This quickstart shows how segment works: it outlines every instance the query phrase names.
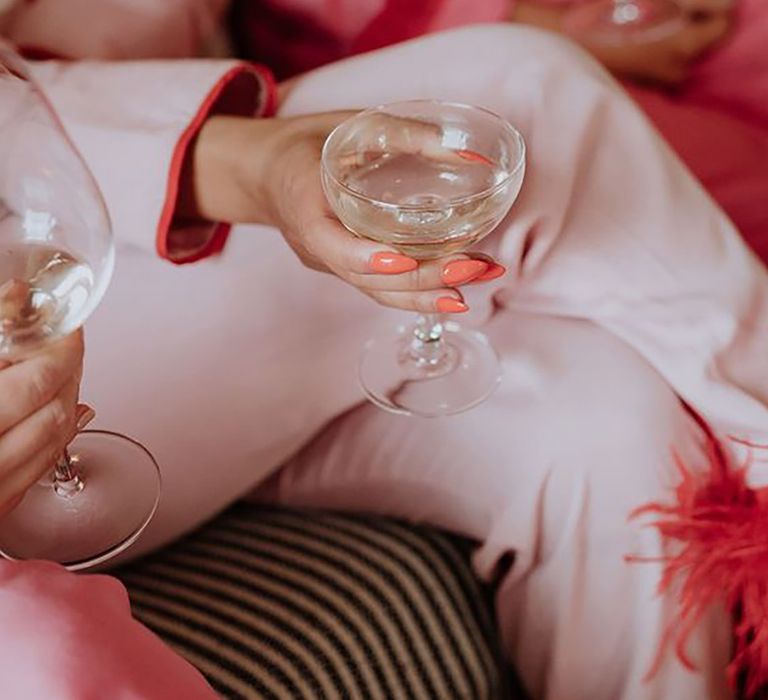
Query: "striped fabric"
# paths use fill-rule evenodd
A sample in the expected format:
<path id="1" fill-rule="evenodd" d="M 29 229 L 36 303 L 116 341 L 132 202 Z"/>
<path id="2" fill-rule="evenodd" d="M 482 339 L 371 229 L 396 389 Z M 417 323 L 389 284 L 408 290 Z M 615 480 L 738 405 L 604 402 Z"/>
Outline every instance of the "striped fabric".
<path id="1" fill-rule="evenodd" d="M 136 615 L 199 668 L 224 698 L 271 700 L 499 700 L 516 697 L 507 689 L 487 595 L 474 578 L 468 564 L 469 544 L 430 529 L 413 527 L 383 519 L 288 511 L 241 503 L 187 539 L 118 572 L 128 587 Z"/>

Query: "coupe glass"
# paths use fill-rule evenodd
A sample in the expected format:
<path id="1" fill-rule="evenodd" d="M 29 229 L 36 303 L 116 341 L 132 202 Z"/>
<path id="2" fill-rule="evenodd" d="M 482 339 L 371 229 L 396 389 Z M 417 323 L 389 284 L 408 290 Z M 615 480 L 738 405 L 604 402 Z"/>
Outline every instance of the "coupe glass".
<path id="1" fill-rule="evenodd" d="M 620 45 L 627 43 L 649 43 L 663 38 L 682 28 L 684 24 L 685 14 L 679 5 L 673 0 L 595 0 L 597 1 L 576 4 L 565 13 L 564 26 L 567 32 L 576 37 L 586 38 L 592 43 Z"/>
<path id="2" fill-rule="evenodd" d="M 502 118 L 484 109 L 468 105 L 429 100 L 389 104 L 362 112 L 339 125 L 327 139 L 322 154 L 322 182 L 331 207 L 342 223 L 355 235 L 389 245 L 415 259 L 426 260 L 464 251 L 490 233 L 509 211 L 521 188 L 525 166 L 525 145 L 520 133 Z M 377 405 L 392 412 L 434 417 L 461 412 L 483 401 L 497 387 L 501 374 L 499 360 L 484 335 L 434 313 L 419 316 L 413 324 L 405 324 L 369 341 L 359 367 L 359 379 L 367 396 Z"/>
<path id="3" fill-rule="evenodd" d="M 12 363 L 77 330 L 102 300 L 114 266 L 114 248 L 108 215 L 98 187 L 49 104 L 30 77 L 23 61 L 6 46 L 0 43 L 0 363 Z M 143 447 L 131 439 L 106 431 L 83 431 L 73 441 L 50 476 L 31 488 L 17 507 L 0 521 L 0 554 L 10 559 L 45 559 L 58 561 L 74 571 L 101 563 L 127 548 L 148 524 L 158 505 L 161 477 L 156 462 Z"/>

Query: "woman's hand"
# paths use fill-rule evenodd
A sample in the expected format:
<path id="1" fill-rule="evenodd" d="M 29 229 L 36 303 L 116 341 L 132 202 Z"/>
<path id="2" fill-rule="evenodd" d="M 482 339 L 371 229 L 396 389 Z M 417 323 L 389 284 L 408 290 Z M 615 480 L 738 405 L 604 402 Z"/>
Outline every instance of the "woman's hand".
<path id="1" fill-rule="evenodd" d="M 679 6 L 687 13 L 693 16 L 712 15 L 720 13 L 730 13 L 734 8 L 736 0 L 676 0 Z"/>
<path id="2" fill-rule="evenodd" d="M 591 53 L 617 77 L 641 82 L 673 87 L 685 81 L 694 62 L 725 38 L 730 28 L 732 0 L 678 0 L 687 15 L 680 29 L 655 41 L 610 45 L 592 41 L 587 37 L 570 36 Z M 515 5 L 511 17 L 513 21 L 529 24 L 560 33 L 565 34 L 564 19 L 566 9 L 539 4 L 534 0 L 523 0 Z"/>
<path id="3" fill-rule="evenodd" d="M 470 282 L 493 279 L 502 275 L 505 269 L 484 256 L 454 255 L 444 259 L 419 263 L 387 246 L 356 237 L 344 228 L 330 210 L 322 189 L 320 177 L 320 157 L 323 144 L 329 133 L 353 112 L 336 112 L 289 119 L 252 120 L 230 117 L 213 117 L 204 127 L 199 135 L 194 158 L 194 213 L 206 219 L 269 224 L 280 229 L 288 243 L 307 267 L 333 274 L 358 288 L 382 304 L 408 310 L 457 313 L 467 308 L 457 287 Z M 425 151 L 436 148 L 436 140 L 430 137 L 431 125 L 409 122 L 403 129 L 404 148 Z"/>
<path id="4" fill-rule="evenodd" d="M 586 39 L 582 44 L 612 72 L 618 76 L 646 83 L 653 83 L 673 87 L 682 83 L 686 80 L 694 63 L 706 53 L 724 39 L 728 32 L 731 21 L 727 13 L 717 13 L 688 18 L 682 28 L 670 35 L 652 42 L 611 46 L 591 44 Z"/>
<path id="5" fill-rule="evenodd" d="M 15 364 L 0 363 L 0 518 L 16 506 L 26 491 L 54 466 L 56 461 L 79 427 L 83 427 L 94 415 L 89 407 L 76 404 L 82 370 L 83 348 L 82 334 L 76 333 Z"/>

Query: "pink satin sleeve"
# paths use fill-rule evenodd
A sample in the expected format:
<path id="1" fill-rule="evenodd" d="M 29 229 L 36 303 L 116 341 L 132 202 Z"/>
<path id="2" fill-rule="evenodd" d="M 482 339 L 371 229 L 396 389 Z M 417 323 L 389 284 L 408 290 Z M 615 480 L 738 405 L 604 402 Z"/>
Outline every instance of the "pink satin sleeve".
<path id="1" fill-rule="evenodd" d="M 112 577 L 101 575 L 75 575 L 54 564 L 41 562 L 16 562 L 0 561 L 0 621 L 4 641 L 0 658 L 0 677 L 2 681 L 2 697 L 29 700 L 108 698 L 112 700 L 168 700 L 173 697 L 188 700 L 215 700 L 218 696 L 194 667 L 168 647 L 154 634 L 131 617 L 128 597 L 122 584 Z"/>

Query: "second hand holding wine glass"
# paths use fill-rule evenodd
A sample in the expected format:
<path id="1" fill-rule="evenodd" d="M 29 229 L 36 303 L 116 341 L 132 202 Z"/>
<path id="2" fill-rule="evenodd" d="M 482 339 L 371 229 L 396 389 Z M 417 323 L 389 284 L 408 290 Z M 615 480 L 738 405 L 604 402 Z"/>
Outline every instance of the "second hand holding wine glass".
<path id="1" fill-rule="evenodd" d="M 595 44 L 618 45 L 631 43 L 638 44 L 650 43 L 664 38 L 681 29 L 685 21 L 685 13 L 675 0 L 595 0 L 590 2 L 578 3 L 566 11 L 563 24 L 567 33 L 575 37 L 584 38 Z"/>
<path id="2" fill-rule="evenodd" d="M 23 61 L 9 48 L 0 42 L 0 276 L 0 360 L 16 362 L 80 328 L 100 302 L 111 279 L 114 260 L 114 243 L 105 204 L 88 168 L 68 138 L 54 111 L 29 75 Z M 56 561 L 73 570 L 88 568 L 112 558 L 132 544 L 153 517 L 159 501 L 160 473 L 152 454 L 134 440 L 110 431 L 90 430 L 77 434 L 49 477 L 32 486 L 16 508 L 0 520 L 0 555 L 10 559 L 44 559 Z"/>
<path id="3" fill-rule="evenodd" d="M 327 139 L 322 154 L 322 182 L 332 210 L 350 231 L 361 237 L 384 243 L 419 261 L 463 252 L 489 234 L 507 214 L 522 186 L 525 167 L 525 147 L 521 134 L 499 116 L 475 106 L 432 100 L 417 100 L 381 106 L 361 113 L 342 123 Z M 360 382 L 370 401 L 391 412 L 431 417 L 458 413 L 477 405 L 495 390 L 501 375 L 498 359 L 483 333 L 467 330 L 435 313 L 420 315 L 414 325 L 404 325 L 369 341 L 359 367 Z"/>

